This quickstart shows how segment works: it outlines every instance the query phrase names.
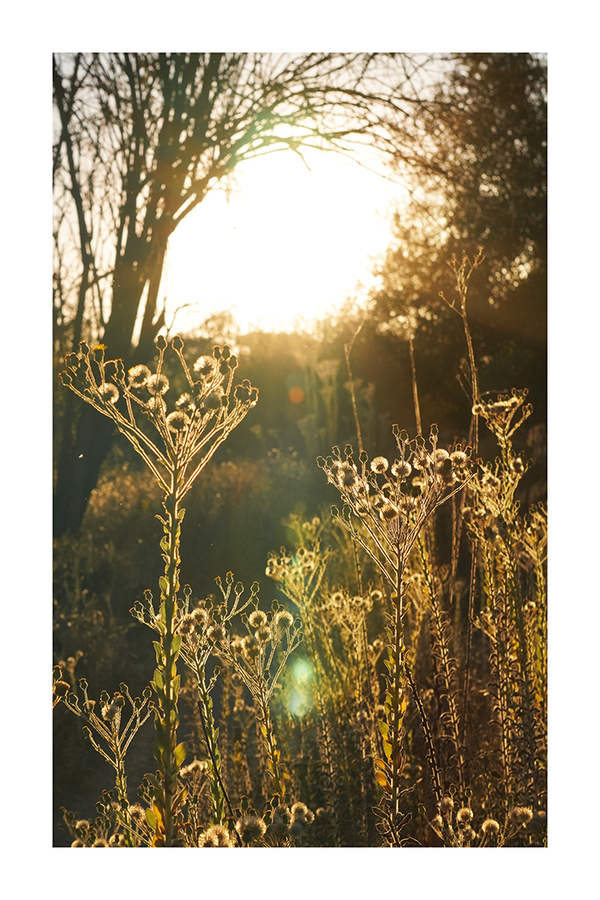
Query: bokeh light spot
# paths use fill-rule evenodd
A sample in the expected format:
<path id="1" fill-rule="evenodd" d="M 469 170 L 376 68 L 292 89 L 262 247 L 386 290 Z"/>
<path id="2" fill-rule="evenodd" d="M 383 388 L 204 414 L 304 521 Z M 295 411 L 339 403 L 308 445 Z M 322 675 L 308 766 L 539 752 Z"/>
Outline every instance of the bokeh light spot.
<path id="1" fill-rule="evenodd" d="M 293 385 L 288 392 L 288 398 L 292 404 L 298 405 L 303 402 L 305 398 L 305 394 L 303 389 L 298 385 Z"/>

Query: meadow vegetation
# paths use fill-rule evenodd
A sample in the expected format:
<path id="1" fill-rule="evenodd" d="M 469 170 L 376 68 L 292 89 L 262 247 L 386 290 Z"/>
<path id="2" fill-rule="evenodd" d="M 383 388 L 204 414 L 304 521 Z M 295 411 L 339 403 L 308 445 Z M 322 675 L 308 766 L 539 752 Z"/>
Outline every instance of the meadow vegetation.
<path id="1" fill-rule="evenodd" d="M 405 388 L 414 405 L 406 421 L 388 422 L 377 412 L 371 387 L 353 375 L 351 340 L 337 354 L 300 351 L 302 410 L 295 421 L 306 445 L 304 456 L 275 439 L 259 409 L 266 393 L 280 389 L 292 397 L 285 375 L 257 389 L 230 346 L 158 336 L 153 364 L 125 367 L 121 360 L 106 359 L 102 344 L 65 355 L 61 383 L 113 424 L 123 437 L 105 467 L 79 536 L 65 535 L 55 542 L 55 794 L 60 813 L 55 840 L 76 847 L 411 847 L 529 847 L 546 845 L 547 683 L 546 509 L 542 490 L 532 491 L 525 425 L 533 413 L 524 388 L 482 392 L 478 355 L 469 327 L 467 288 L 478 261 L 450 259 L 455 291 L 444 302 L 461 327 L 463 410 L 457 422 L 444 411 L 438 428 L 419 396 L 418 360 L 405 370 Z M 453 374 L 437 370 L 441 396 Z"/>

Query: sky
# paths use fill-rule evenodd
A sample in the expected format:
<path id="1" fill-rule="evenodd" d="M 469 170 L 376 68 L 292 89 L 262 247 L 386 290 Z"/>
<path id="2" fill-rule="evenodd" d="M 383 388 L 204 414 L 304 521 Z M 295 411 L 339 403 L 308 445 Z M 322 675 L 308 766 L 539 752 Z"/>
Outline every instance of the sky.
<path id="1" fill-rule="evenodd" d="M 391 181 L 340 154 L 308 150 L 303 160 L 291 151 L 276 152 L 246 162 L 236 170 L 236 184 L 230 196 L 220 189 L 212 191 L 180 224 L 171 238 L 160 294 L 165 299 L 167 325 L 176 314 L 174 330 L 184 332 L 200 325 L 212 312 L 231 309 L 243 333 L 252 330 L 293 331 L 301 320 L 304 325 L 343 303 L 348 296 L 361 297 L 374 282 L 372 271 L 375 258 L 385 252 L 390 239 L 389 218 L 393 209 L 405 201 L 407 192 L 400 183 Z"/>

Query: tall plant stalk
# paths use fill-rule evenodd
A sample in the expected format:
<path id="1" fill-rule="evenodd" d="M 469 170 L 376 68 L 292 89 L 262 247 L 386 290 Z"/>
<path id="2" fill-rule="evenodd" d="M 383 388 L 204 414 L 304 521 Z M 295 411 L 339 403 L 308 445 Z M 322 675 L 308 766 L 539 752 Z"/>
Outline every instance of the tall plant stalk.
<path id="1" fill-rule="evenodd" d="M 171 341 L 170 349 L 180 365 L 189 389 L 177 398 L 170 413 L 165 398 L 171 387 L 166 373 L 166 340 L 160 335 L 156 342 L 158 357 L 154 374 L 146 365 L 135 366 L 126 374 L 122 360 L 105 360 L 103 345 L 91 349 L 82 341 L 78 354 L 67 354 L 66 370 L 60 374 L 62 382 L 105 417 L 110 418 L 144 460 L 164 493 L 161 548 L 165 568 L 160 580 L 160 608 L 155 611 L 151 591 L 145 591 L 144 602 L 138 601 L 132 610 L 134 616 L 158 632 L 158 640 L 154 641 L 157 664 L 152 684 L 156 697 L 154 754 L 158 764 L 157 775 L 148 777 L 154 791 L 152 808 L 147 810 L 146 818 L 154 833 L 153 846 L 177 846 L 180 842 L 180 808 L 185 798 L 184 789 L 178 787 L 178 775 L 187 751 L 185 744 L 177 741 L 180 677 L 177 670 L 182 638 L 180 631 L 182 601 L 179 597 L 181 527 L 185 512 L 181 504 L 196 478 L 221 444 L 257 401 L 258 391 L 246 380 L 232 388 L 237 361 L 228 348 L 215 347 L 212 356 L 200 356 L 190 369 L 183 355 L 184 341 L 178 336 Z M 158 434 L 158 443 L 136 421 L 136 411 L 145 415 Z"/>

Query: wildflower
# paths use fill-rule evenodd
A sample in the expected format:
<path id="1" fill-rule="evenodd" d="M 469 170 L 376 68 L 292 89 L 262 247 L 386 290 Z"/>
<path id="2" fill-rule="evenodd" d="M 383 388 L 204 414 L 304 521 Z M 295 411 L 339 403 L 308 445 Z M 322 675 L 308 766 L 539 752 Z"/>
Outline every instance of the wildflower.
<path id="1" fill-rule="evenodd" d="M 167 392 L 170 386 L 168 379 L 163 375 L 150 375 L 146 382 L 145 386 L 146 386 L 151 395 L 157 397 Z"/>
<path id="2" fill-rule="evenodd" d="M 372 471 L 378 474 L 383 474 L 387 471 L 389 464 L 387 459 L 381 456 L 379 456 L 374 458 L 371 462 L 370 467 Z"/>
<path id="3" fill-rule="evenodd" d="M 249 616 L 248 620 L 248 624 L 253 628 L 259 628 L 267 624 L 267 616 L 263 611 L 256 609 Z"/>
<path id="4" fill-rule="evenodd" d="M 266 832 L 267 827 L 263 819 L 253 815 L 245 815 L 236 822 L 235 829 L 242 838 L 245 843 L 251 843 L 260 840 Z"/>
<path id="5" fill-rule="evenodd" d="M 181 432 L 186 428 L 190 421 L 189 417 L 184 413 L 180 409 L 169 414 L 166 419 L 167 426 L 172 432 L 177 433 Z"/>
<path id="6" fill-rule="evenodd" d="M 212 825 L 199 837 L 198 847 L 231 847 L 235 846 L 234 842 L 231 837 L 229 832 L 224 826 L 218 825 Z"/>
<path id="7" fill-rule="evenodd" d="M 532 820 L 533 816 L 533 810 L 529 807 L 515 807 L 511 810 L 510 817 L 511 821 L 520 826 L 529 824 Z"/>
<path id="8" fill-rule="evenodd" d="M 136 389 L 140 389 L 145 386 L 151 375 L 150 369 L 144 365 L 138 365 L 129 369 L 128 374 L 128 379 L 130 387 Z"/>
<path id="9" fill-rule="evenodd" d="M 119 391 L 115 386 L 111 384 L 104 383 L 98 388 L 98 392 L 103 400 L 110 403 L 114 404 L 118 401 L 119 397 Z"/>
<path id="10" fill-rule="evenodd" d="M 488 836 L 493 837 L 497 836 L 500 830 L 500 825 L 496 820 L 487 818 L 482 824 L 481 829 L 484 836 Z"/>
<path id="11" fill-rule="evenodd" d="M 407 478 L 410 474 L 412 470 L 410 463 L 406 461 L 395 461 L 391 468 L 391 472 L 393 476 L 399 479 Z"/>
<path id="12" fill-rule="evenodd" d="M 456 814 L 456 821 L 459 826 L 464 826 L 469 825 L 473 818 L 473 813 L 471 809 L 467 807 L 462 807 Z"/>

